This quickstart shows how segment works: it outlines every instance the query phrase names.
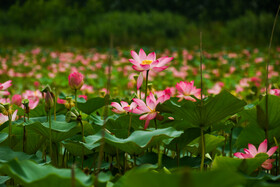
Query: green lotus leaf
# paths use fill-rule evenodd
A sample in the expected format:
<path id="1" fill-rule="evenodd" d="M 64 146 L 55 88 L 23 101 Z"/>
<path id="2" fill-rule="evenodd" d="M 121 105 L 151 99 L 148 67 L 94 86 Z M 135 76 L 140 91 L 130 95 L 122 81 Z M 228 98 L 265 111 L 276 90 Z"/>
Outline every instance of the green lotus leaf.
<path id="1" fill-rule="evenodd" d="M 181 131 L 176 131 L 174 128 L 170 127 L 168 128 L 149 131 L 134 131 L 128 138 L 124 139 L 118 138 L 115 136 L 106 131 L 105 132 L 105 141 L 106 143 L 115 147 L 130 154 L 139 154 L 141 153 L 149 147 L 156 145 L 160 142 L 167 144 L 173 139 L 180 136 L 183 132 Z M 102 131 L 100 131 L 96 134 L 91 136 L 87 136 L 85 139 L 86 141 L 85 146 L 89 149 L 93 149 L 99 146 L 100 142 L 102 138 Z"/>
<path id="2" fill-rule="evenodd" d="M 71 169 L 58 169 L 50 165 L 39 165 L 32 161 L 28 160 L 22 160 L 24 161 L 16 160 L 12 160 L 8 162 L 0 165 L 0 173 L 5 174 L 13 178 L 17 182 L 25 186 L 35 187 L 39 186 L 42 187 L 57 186 L 68 187 L 72 185 L 71 175 Z M 91 186 L 93 182 L 91 176 L 86 176 L 80 169 L 75 169 L 75 186 Z"/>

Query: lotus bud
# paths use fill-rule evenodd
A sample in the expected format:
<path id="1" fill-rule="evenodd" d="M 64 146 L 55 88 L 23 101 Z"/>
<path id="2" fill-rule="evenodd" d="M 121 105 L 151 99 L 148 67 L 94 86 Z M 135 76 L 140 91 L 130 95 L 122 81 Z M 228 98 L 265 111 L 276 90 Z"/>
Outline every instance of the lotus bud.
<path id="1" fill-rule="evenodd" d="M 45 110 L 48 111 L 54 106 L 54 94 L 51 92 L 47 91 L 44 95 L 45 99 Z"/>
<path id="2" fill-rule="evenodd" d="M 69 85 L 71 89 L 76 90 L 81 90 L 79 89 L 83 86 L 84 82 L 84 75 L 78 72 L 75 72 L 71 73 L 68 77 Z"/>

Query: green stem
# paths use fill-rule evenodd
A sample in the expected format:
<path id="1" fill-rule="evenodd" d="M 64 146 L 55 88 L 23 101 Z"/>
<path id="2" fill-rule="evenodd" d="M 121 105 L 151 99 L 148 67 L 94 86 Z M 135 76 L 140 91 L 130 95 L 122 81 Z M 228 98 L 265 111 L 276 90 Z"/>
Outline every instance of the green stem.
<path id="1" fill-rule="evenodd" d="M 82 120 L 80 122 L 82 130 L 82 141 L 85 142 L 84 133 L 84 126 Z"/>
<path id="2" fill-rule="evenodd" d="M 225 149 L 227 141 L 227 137 L 225 132 L 223 130 L 223 136 L 225 137 L 224 144 L 222 148 L 222 156 L 225 156 Z"/>
<path id="3" fill-rule="evenodd" d="M 56 122 L 56 112 L 57 98 L 57 93 L 55 89 L 54 88 L 55 93 L 54 104 L 54 119 Z"/>
<path id="4" fill-rule="evenodd" d="M 205 142 L 203 129 L 201 127 L 201 160 L 200 171 L 203 171 L 204 166 L 205 152 Z"/>
<path id="5" fill-rule="evenodd" d="M 180 152 L 177 142 L 176 144 L 176 148 L 177 162 L 177 167 L 179 167 L 180 157 Z"/>
<path id="6" fill-rule="evenodd" d="M 75 88 L 75 105 L 78 110 L 77 96 L 77 90 Z"/>
<path id="7" fill-rule="evenodd" d="M 134 153 L 133 157 L 134 163 L 134 167 L 136 167 L 137 166 L 136 161 L 136 155 Z"/>
<path id="8" fill-rule="evenodd" d="M 82 122 L 82 119 L 80 122 L 82 129 L 82 142 L 85 142 L 84 133 L 84 126 Z M 84 156 L 84 147 L 82 147 L 82 168 L 83 170 Z"/>
<path id="9" fill-rule="evenodd" d="M 129 113 L 129 121 L 128 134 L 128 138 L 130 135 L 130 131 L 131 127 L 132 117 L 131 113 Z"/>
<path id="10" fill-rule="evenodd" d="M 26 136 L 26 128 L 24 124 L 23 129 L 23 152 L 25 152 Z"/>
<path id="11" fill-rule="evenodd" d="M 76 186 L 75 183 L 76 182 L 75 179 L 75 164 L 73 164 L 71 170 L 71 187 L 75 187 Z"/>
<path id="12" fill-rule="evenodd" d="M 229 140 L 230 151 L 229 156 L 232 157 L 232 138 L 233 132 L 233 128 L 231 128 L 231 130 Z"/>
<path id="13" fill-rule="evenodd" d="M 49 136 L 50 142 L 49 140 L 50 152 L 50 157 L 52 157 L 52 140 L 51 135 L 52 137 L 51 124 L 51 114 L 50 109 L 48 113 L 49 115 L 49 120 L 48 118 L 49 122 L 49 134 L 50 138 Z"/>
<path id="14" fill-rule="evenodd" d="M 160 147 L 161 147 L 161 143 L 159 143 L 158 146 L 158 169 L 161 169 L 162 167 L 162 155 Z"/>
<path id="15" fill-rule="evenodd" d="M 143 101 L 146 101 L 146 99 L 148 91 L 148 80 L 149 70 L 147 70 L 146 73 L 146 82 L 145 95 L 145 100 Z M 141 99 L 141 94 L 140 97 Z"/>
<path id="16" fill-rule="evenodd" d="M 12 131 L 12 121 L 10 113 L 8 116 L 9 122 L 9 145 L 11 149 L 12 147 L 12 137 L 11 139 Z"/>
<path id="17" fill-rule="evenodd" d="M 121 174 L 120 162 L 119 155 L 119 151 L 117 147 L 116 149 L 116 153 L 117 165 L 119 173 Z"/>

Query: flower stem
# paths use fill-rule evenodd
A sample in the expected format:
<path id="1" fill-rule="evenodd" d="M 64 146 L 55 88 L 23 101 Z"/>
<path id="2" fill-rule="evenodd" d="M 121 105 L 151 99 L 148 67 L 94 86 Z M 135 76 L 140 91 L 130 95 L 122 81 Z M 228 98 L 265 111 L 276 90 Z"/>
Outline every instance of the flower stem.
<path id="1" fill-rule="evenodd" d="M 146 101 L 146 99 L 148 91 L 148 80 L 149 70 L 147 70 L 146 73 L 146 86 L 145 90 L 146 88 L 145 93 L 145 100 L 143 101 Z"/>
<path id="2" fill-rule="evenodd" d="M 26 128 L 24 124 L 23 129 L 23 152 L 25 152 L 26 136 Z"/>
<path id="3" fill-rule="evenodd" d="M 12 147 L 12 140 L 11 136 L 12 134 L 12 121 L 10 113 L 8 116 L 9 122 L 9 146 Z"/>
<path id="4" fill-rule="evenodd" d="M 77 96 L 77 89 L 75 89 L 75 105 L 78 110 Z"/>
<path id="5" fill-rule="evenodd" d="M 161 141 L 158 145 L 158 169 L 162 168 L 162 155 L 160 147 L 161 147 Z"/>
<path id="6" fill-rule="evenodd" d="M 129 121 L 128 134 L 128 138 L 130 135 L 130 131 L 131 127 L 132 117 L 131 113 L 129 113 Z"/>
<path id="7" fill-rule="evenodd" d="M 205 141 L 204 137 L 203 128 L 201 128 L 201 160 L 200 171 L 203 171 L 204 164 L 205 154 Z"/>
<path id="8" fill-rule="evenodd" d="M 82 119 L 80 122 L 82 130 L 82 142 L 85 142 L 84 133 L 84 126 L 82 122 Z M 83 170 L 84 156 L 84 147 L 82 147 L 82 168 Z"/>
<path id="9" fill-rule="evenodd" d="M 49 115 L 49 120 L 48 118 L 49 122 L 49 134 L 50 138 L 49 136 L 50 142 L 49 141 L 50 148 L 50 157 L 52 157 L 52 140 L 51 135 L 52 137 L 51 126 L 51 114 L 50 109 L 48 113 Z"/>
<path id="10" fill-rule="evenodd" d="M 57 93 L 54 87 L 55 96 L 54 101 L 54 120 L 56 120 L 56 112 L 57 98 Z"/>
<path id="11" fill-rule="evenodd" d="M 176 143 L 176 149 L 177 163 L 177 167 L 179 167 L 180 157 L 180 151 L 178 145 L 178 143 Z"/>
<path id="12" fill-rule="evenodd" d="M 230 151 L 229 156 L 232 157 L 232 142 L 233 128 L 235 127 L 232 127 L 231 130 L 229 140 Z"/>

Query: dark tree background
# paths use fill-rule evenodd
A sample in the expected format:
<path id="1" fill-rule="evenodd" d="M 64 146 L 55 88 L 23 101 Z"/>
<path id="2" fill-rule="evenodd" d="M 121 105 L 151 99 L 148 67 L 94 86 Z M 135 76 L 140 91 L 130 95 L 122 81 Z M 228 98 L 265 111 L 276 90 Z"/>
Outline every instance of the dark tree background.
<path id="1" fill-rule="evenodd" d="M 180 46 L 189 46 L 197 43 L 197 39 L 191 40 L 190 35 L 197 37 L 200 30 L 205 30 L 206 39 L 208 36 L 210 45 L 227 45 L 235 42 L 239 44 L 243 44 L 261 45 L 267 41 L 271 30 L 274 17 L 278 7 L 279 2 L 275 0 L 252 0 L 248 1 L 240 0 L 165 0 L 139 0 L 135 1 L 129 0 L 0 0 L 0 42 L 4 45 L 24 45 L 28 44 L 43 45 L 63 45 L 67 44 L 71 45 L 94 46 L 92 45 L 104 46 L 108 46 L 108 39 L 112 33 L 115 37 L 118 45 L 123 46 L 131 45 L 135 44 L 162 47 L 167 45 Z M 154 37 L 158 40 L 150 42 Z M 276 41 L 280 40 L 276 37 Z"/>

